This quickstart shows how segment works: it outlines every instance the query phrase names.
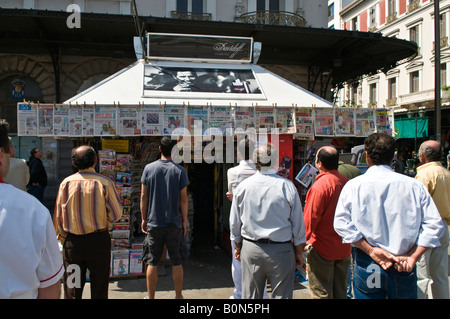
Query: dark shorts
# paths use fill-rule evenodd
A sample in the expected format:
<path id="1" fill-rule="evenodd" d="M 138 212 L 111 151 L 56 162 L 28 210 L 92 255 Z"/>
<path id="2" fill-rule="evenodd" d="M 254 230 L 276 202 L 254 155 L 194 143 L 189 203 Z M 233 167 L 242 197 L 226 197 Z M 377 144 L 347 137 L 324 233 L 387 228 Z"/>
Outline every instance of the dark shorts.
<path id="1" fill-rule="evenodd" d="M 156 266 L 161 258 L 164 248 L 164 244 L 166 247 L 171 261 L 174 266 L 182 264 L 182 250 L 183 230 L 172 224 L 166 227 L 147 227 L 147 235 L 143 244 L 143 248 L 142 261 L 146 264 Z"/>

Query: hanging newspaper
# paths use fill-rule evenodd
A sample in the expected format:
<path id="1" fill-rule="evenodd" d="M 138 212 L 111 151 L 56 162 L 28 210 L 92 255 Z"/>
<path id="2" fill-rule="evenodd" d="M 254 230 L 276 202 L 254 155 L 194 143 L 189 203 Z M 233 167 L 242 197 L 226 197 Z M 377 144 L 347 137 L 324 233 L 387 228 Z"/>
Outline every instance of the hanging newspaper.
<path id="1" fill-rule="evenodd" d="M 255 129 L 255 114 L 254 107 L 235 107 L 234 113 L 235 129 L 236 132 L 244 132 L 251 128 Z"/>
<path id="2" fill-rule="evenodd" d="M 209 108 L 205 106 L 189 106 L 187 109 L 187 127 L 193 137 L 194 135 L 203 135 L 209 127 Z"/>
<path id="3" fill-rule="evenodd" d="M 83 136 L 94 136 L 94 106 L 92 105 L 83 105 L 82 110 L 82 124 Z"/>
<path id="4" fill-rule="evenodd" d="M 140 113 L 140 105 L 120 105 L 118 108 L 118 135 L 123 136 L 141 136 Z"/>
<path id="5" fill-rule="evenodd" d="M 163 108 L 159 106 L 154 106 L 146 105 L 141 107 L 141 129 L 142 135 L 162 135 L 163 121 Z"/>
<path id="6" fill-rule="evenodd" d="M 164 120 L 163 133 L 165 135 L 171 135 L 174 130 L 177 129 L 181 129 L 185 128 L 185 108 L 182 106 L 165 106 L 164 109 L 164 117 L 163 122 Z"/>
<path id="7" fill-rule="evenodd" d="M 278 129 L 278 133 L 281 134 L 291 134 L 295 133 L 295 125 L 294 121 L 293 108 L 291 107 L 277 107 L 275 112 L 276 114 L 276 128 Z"/>
<path id="8" fill-rule="evenodd" d="M 352 108 L 338 108 L 336 109 L 335 110 L 335 135 L 338 136 L 354 136 L 355 134 L 355 128 L 354 109 Z"/>
<path id="9" fill-rule="evenodd" d="M 313 124 L 314 118 L 313 113 L 313 109 L 304 107 L 305 108 L 296 108 L 295 112 L 295 116 L 296 134 L 294 134 L 296 138 L 304 139 L 309 140 L 314 140 L 314 128 Z"/>
<path id="10" fill-rule="evenodd" d="M 394 129 L 394 118 L 392 109 L 386 109 L 382 108 L 384 109 L 376 109 L 376 131 L 379 132 L 385 132 L 388 134 L 393 135 Z"/>
<path id="11" fill-rule="evenodd" d="M 211 130 L 210 131 L 211 135 L 219 134 L 226 135 L 232 135 L 232 125 L 231 106 L 210 106 L 210 126 Z"/>
<path id="12" fill-rule="evenodd" d="M 38 120 L 37 113 L 37 104 L 22 103 L 18 103 L 17 120 L 18 136 L 37 136 L 37 124 Z"/>
<path id="13" fill-rule="evenodd" d="M 255 116 L 257 128 L 258 132 L 261 133 L 262 129 L 266 129 L 265 133 L 270 133 L 273 128 L 274 130 L 275 126 L 275 117 L 274 108 L 272 107 L 256 107 L 255 112 Z"/>
<path id="14" fill-rule="evenodd" d="M 69 109 L 69 136 L 82 136 L 83 134 L 83 111 L 82 106 L 77 104 L 78 105 L 70 106 Z"/>
<path id="15" fill-rule="evenodd" d="M 69 136 L 69 105 L 59 104 L 55 105 L 54 106 L 53 129 L 53 135 L 56 136 Z"/>
<path id="16" fill-rule="evenodd" d="M 53 104 L 38 104 L 38 136 L 53 136 Z"/>
<path id="17" fill-rule="evenodd" d="M 94 136 L 115 136 L 117 132 L 117 110 L 116 106 L 104 105 L 99 106 L 97 105 L 94 111 Z"/>
<path id="18" fill-rule="evenodd" d="M 314 122 L 315 136 L 334 136 L 334 108 L 314 108 Z"/>
<path id="19" fill-rule="evenodd" d="M 375 132 L 375 114 L 374 109 L 369 108 L 365 108 L 363 109 L 356 109 L 355 112 L 356 124 L 355 135 L 359 137 L 365 137 Z"/>

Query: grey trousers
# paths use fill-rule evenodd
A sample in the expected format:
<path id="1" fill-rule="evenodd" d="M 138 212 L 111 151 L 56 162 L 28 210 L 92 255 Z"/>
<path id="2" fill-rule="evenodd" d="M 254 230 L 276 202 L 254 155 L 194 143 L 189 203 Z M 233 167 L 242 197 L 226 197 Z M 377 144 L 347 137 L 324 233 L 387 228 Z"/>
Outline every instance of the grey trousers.
<path id="1" fill-rule="evenodd" d="M 244 240 L 241 252 L 242 282 L 242 299 L 263 299 L 266 281 L 271 284 L 272 293 L 271 297 L 274 299 L 292 299 L 296 264 L 295 257 L 294 248 L 292 243 L 257 243 Z"/>

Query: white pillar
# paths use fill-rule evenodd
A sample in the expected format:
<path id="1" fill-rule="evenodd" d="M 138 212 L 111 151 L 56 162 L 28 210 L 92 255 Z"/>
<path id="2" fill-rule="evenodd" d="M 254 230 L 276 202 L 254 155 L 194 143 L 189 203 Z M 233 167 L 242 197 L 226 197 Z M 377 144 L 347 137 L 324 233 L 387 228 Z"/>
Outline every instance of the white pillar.
<path id="1" fill-rule="evenodd" d="M 85 0 L 75 0 L 72 2 L 80 7 L 80 11 L 83 12 L 85 12 Z"/>
<path id="2" fill-rule="evenodd" d="M 215 21 L 216 19 L 216 0 L 206 0 L 206 9 L 205 13 L 211 13 L 212 17 L 212 21 Z"/>
<path id="3" fill-rule="evenodd" d="M 171 11 L 176 11 L 176 0 L 166 0 L 166 17 L 169 18 L 171 17 Z"/>
<path id="4" fill-rule="evenodd" d="M 248 0 L 248 12 L 255 12 L 257 8 L 257 5 L 256 0 Z"/>
<path id="5" fill-rule="evenodd" d="M 289 12 L 295 13 L 293 12 L 295 12 L 294 7 L 294 0 L 285 0 L 284 11 Z"/>
<path id="6" fill-rule="evenodd" d="M 23 8 L 26 9 L 35 9 L 35 1 L 33 0 L 23 0 Z"/>

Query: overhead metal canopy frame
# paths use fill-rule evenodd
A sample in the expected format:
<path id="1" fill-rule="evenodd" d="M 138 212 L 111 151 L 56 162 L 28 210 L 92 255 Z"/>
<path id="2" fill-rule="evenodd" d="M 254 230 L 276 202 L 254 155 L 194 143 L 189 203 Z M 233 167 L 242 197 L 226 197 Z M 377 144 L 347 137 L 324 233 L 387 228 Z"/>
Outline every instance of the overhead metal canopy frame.
<path id="1" fill-rule="evenodd" d="M 147 32 L 197 34 L 226 36 L 253 37 L 254 41 L 262 43 L 262 50 L 257 64 L 268 65 L 284 65 L 303 66 L 309 68 L 308 90 L 314 91 L 319 84 L 322 97 L 327 90 L 329 85 L 336 86 L 344 82 L 352 80 L 366 74 L 373 74 L 381 70 L 385 72 L 403 62 L 416 56 L 418 47 L 415 43 L 400 39 L 385 37 L 378 33 L 259 24 L 252 24 L 231 22 L 201 21 L 143 16 L 139 16 L 139 22 Z M 121 57 L 134 58 L 135 54 L 132 37 L 137 36 L 135 16 L 88 13 L 81 13 L 81 28 L 68 29 L 66 22 L 70 13 L 61 11 L 14 9 L 0 9 L 0 53 L 48 54 L 52 58 L 55 76 L 55 84 L 59 86 L 59 69 L 61 56 L 67 55 Z"/>

